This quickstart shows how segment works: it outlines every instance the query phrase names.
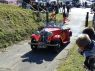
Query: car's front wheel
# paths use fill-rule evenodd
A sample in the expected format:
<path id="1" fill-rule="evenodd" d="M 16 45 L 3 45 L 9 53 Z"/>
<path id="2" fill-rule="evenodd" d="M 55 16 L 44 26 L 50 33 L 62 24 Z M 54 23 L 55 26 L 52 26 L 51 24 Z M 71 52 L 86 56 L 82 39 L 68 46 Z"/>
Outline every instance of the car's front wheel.
<path id="1" fill-rule="evenodd" d="M 57 40 L 53 42 L 55 43 L 53 44 L 57 45 L 53 48 L 55 53 L 59 53 L 60 52 L 62 48 L 61 47 L 61 41 L 60 40 Z"/>
<path id="2" fill-rule="evenodd" d="M 37 46 L 35 45 L 33 45 L 31 44 L 31 48 L 34 52 L 35 51 L 37 50 Z M 36 43 L 37 43 L 35 39 L 33 37 L 31 40 L 31 43 Z"/>

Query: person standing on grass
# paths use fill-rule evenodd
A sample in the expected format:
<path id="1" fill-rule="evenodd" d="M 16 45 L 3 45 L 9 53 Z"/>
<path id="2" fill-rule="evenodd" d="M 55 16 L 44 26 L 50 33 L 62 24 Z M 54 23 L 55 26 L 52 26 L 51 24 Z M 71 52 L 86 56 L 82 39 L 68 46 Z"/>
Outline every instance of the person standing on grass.
<path id="1" fill-rule="evenodd" d="M 66 5 L 64 4 L 62 4 L 63 10 L 64 12 L 65 10 Z"/>
<path id="2" fill-rule="evenodd" d="M 65 24 L 67 19 L 67 16 L 64 10 L 63 15 L 63 24 Z"/>

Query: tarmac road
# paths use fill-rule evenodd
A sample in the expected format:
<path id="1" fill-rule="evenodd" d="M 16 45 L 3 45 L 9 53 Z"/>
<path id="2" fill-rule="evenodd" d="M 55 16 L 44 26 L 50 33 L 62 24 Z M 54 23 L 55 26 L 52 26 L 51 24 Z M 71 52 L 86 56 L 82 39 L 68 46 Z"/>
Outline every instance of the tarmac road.
<path id="1" fill-rule="evenodd" d="M 58 66 L 59 60 L 63 59 L 63 57 L 66 57 L 67 53 L 68 55 L 67 50 L 65 52 L 64 50 L 58 54 L 53 54 L 52 51 L 48 50 L 50 51 L 44 50 L 39 50 L 39 52 L 33 52 L 28 44 L 29 40 L 24 40 L 26 41 L 23 41 L 19 43 L 9 47 L 5 50 L 2 50 L 0 53 L 0 71 L 54 71 L 57 66 Z M 67 22 L 67 26 L 71 27 L 71 28 L 73 32 L 73 36 L 71 39 L 71 44 L 68 45 L 68 48 L 66 47 L 68 50 L 72 45 L 72 39 L 74 40 L 74 39 L 80 32 L 84 27 L 85 18 L 86 14 L 86 12 L 91 11 L 88 9 L 83 9 L 77 8 L 73 8 L 70 13 L 70 15 L 69 20 L 71 20 Z M 91 18 L 89 20 L 93 19 L 92 18 L 92 16 L 91 14 L 90 16 Z"/>

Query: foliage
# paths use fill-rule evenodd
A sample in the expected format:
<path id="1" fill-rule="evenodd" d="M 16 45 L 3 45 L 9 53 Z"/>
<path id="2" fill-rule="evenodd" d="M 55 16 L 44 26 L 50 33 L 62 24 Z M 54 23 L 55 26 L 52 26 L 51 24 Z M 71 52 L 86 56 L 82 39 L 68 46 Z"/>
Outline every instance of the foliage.
<path id="1" fill-rule="evenodd" d="M 11 44 L 16 43 L 14 42 L 20 41 L 24 39 L 28 36 L 30 36 L 32 32 L 36 29 L 38 29 L 36 28 L 42 25 L 42 22 L 35 22 L 33 18 L 33 12 L 31 10 L 23 9 L 19 7 L 11 5 L 4 4 L 0 4 L 0 48 L 9 46 Z"/>

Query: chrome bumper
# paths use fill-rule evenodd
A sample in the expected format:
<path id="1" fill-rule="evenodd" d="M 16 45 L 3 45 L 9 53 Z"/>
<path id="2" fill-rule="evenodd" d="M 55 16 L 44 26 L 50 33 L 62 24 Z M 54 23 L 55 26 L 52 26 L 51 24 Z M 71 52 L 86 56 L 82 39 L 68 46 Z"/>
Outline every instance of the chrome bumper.
<path id="1" fill-rule="evenodd" d="M 32 43 L 30 42 L 27 44 L 31 45 L 38 46 L 38 47 L 42 45 L 43 44 L 45 45 L 43 46 L 49 47 L 47 46 L 51 46 L 54 47 L 59 45 L 57 44 L 50 44 L 48 43 L 46 44 L 42 42 L 41 44 L 41 42 L 37 43 Z"/>

